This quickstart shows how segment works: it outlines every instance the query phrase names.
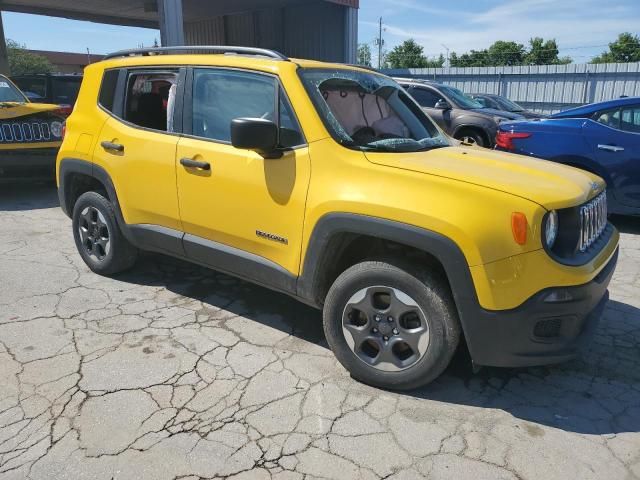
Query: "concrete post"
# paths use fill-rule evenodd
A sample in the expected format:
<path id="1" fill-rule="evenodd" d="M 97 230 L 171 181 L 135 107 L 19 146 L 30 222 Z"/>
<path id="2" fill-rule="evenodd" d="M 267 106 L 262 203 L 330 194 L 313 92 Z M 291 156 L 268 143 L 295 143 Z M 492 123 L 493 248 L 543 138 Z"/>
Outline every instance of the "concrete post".
<path id="1" fill-rule="evenodd" d="M 345 7 L 345 45 L 344 62 L 350 64 L 357 64 L 357 52 L 358 44 L 357 46 L 358 34 L 358 9 L 350 7 Z"/>
<path id="2" fill-rule="evenodd" d="M 162 46 L 184 46 L 184 36 L 183 13 L 182 0 L 158 0 L 158 11 Z"/>
<path id="3" fill-rule="evenodd" d="M 8 59 L 7 49 L 2 20 L 2 13 L 0 10 L 0 73 L 6 75 L 10 75 L 10 71 Z"/>

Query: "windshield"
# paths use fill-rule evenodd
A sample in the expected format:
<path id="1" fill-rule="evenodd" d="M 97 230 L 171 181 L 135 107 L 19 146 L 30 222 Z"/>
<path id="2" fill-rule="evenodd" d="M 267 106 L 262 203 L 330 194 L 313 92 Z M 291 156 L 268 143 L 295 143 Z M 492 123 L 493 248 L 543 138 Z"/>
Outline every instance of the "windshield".
<path id="1" fill-rule="evenodd" d="M 411 152 L 449 146 L 448 140 L 398 84 L 389 78 L 380 75 L 352 70 L 334 69 L 300 69 L 300 76 L 322 119 L 332 135 L 341 145 L 362 150 L 374 150 L 392 152 Z"/>
<path id="2" fill-rule="evenodd" d="M 458 89 L 454 87 L 446 86 L 442 85 L 440 88 L 443 93 L 447 96 L 451 98 L 458 106 L 464 109 L 478 109 L 485 108 L 481 103 L 475 100 Z"/>
<path id="3" fill-rule="evenodd" d="M 503 110 L 511 112 L 519 112 L 524 111 L 524 108 L 516 103 L 504 97 L 494 97 L 494 99 Z"/>
<path id="4" fill-rule="evenodd" d="M 4 77 L 0 75 L 0 102 L 12 102 L 25 103 L 26 100 L 22 93 Z"/>

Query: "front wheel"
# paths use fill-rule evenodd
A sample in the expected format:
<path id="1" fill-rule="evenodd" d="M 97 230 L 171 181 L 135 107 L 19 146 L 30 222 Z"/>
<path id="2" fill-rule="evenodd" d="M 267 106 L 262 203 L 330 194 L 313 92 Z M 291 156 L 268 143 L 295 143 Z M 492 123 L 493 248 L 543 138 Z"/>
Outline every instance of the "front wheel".
<path id="1" fill-rule="evenodd" d="M 400 390 L 416 388 L 432 381 L 442 373 L 449 363 L 458 345 L 460 332 L 456 309 L 446 282 L 432 272 L 394 261 L 365 261 L 349 268 L 338 277 L 330 289 L 325 301 L 323 319 L 326 338 L 337 358 L 355 379 L 374 386 Z"/>
<path id="2" fill-rule="evenodd" d="M 95 192 L 86 192 L 79 197 L 74 206 L 72 217 L 72 221 L 74 237 L 77 248 L 83 260 L 92 271 L 102 275 L 109 275 L 118 273 L 126 270 L 133 266 L 137 258 L 138 250 L 127 240 L 119 229 L 112 204 L 102 194 Z"/>
<path id="3" fill-rule="evenodd" d="M 468 145 L 475 145 L 481 147 L 485 147 L 489 145 L 485 145 L 486 141 L 481 133 L 473 130 L 463 130 L 455 135 L 455 139 L 459 140 Z"/>

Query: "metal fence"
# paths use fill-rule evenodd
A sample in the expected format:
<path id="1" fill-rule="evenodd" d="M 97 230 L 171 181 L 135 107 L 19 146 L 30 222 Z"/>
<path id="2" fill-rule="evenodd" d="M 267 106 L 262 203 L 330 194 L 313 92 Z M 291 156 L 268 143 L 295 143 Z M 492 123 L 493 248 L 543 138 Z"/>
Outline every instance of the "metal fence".
<path id="1" fill-rule="evenodd" d="M 640 63 L 611 63 L 609 64 L 580 64 L 556 65 L 500 67 L 436 68 L 383 70 L 386 75 L 434 80 L 443 83 L 454 86 L 467 93 L 492 93 L 505 96 L 527 108 L 544 113 L 552 113 L 580 105 L 612 99 L 622 96 L 640 96 Z"/>

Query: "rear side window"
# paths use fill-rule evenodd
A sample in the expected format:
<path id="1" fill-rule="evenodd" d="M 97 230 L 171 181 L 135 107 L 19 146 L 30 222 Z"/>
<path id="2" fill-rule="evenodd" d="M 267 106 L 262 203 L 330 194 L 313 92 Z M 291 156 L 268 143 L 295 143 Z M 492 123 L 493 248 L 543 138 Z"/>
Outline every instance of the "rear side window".
<path id="1" fill-rule="evenodd" d="M 631 107 L 626 107 L 622 109 L 621 120 L 621 128 L 622 130 L 634 133 L 640 133 L 640 106 L 633 106 Z"/>
<path id="2" fill-rule="evenodd" d="M 108 70 L 104 73 L 99 95 L 99 104 L 108 111 L 113 112 L 114 108 L 114 102 L 118 78 L 120 70 L 116 69 L 117 70 Z"/>
<path id="3" fill-rule="evenodd" d="M 138 126 L 160 131 L 173 131 L 171 115 L 167 112 L 173 112 L 178 72 L 159 70 L 157 72 L 151 71 L 135 72 L 128 75 L 125 101 L 124 119 Z"/>

